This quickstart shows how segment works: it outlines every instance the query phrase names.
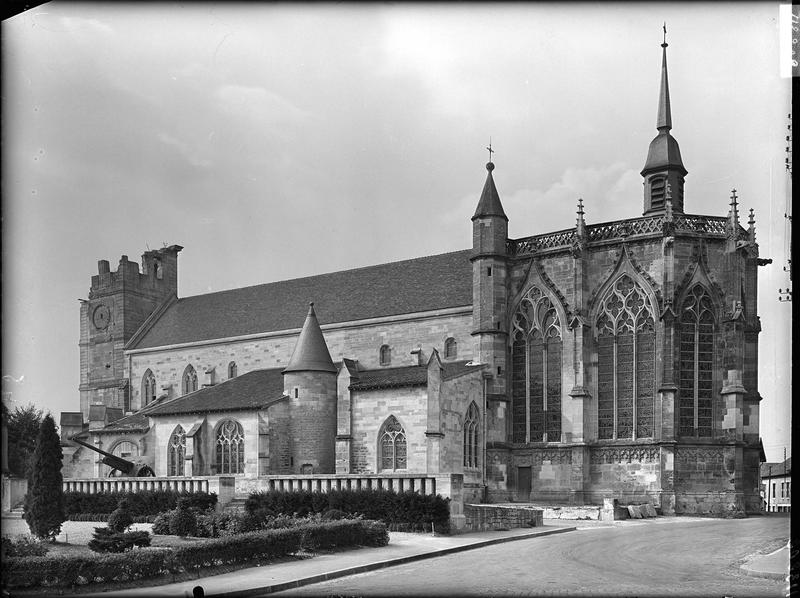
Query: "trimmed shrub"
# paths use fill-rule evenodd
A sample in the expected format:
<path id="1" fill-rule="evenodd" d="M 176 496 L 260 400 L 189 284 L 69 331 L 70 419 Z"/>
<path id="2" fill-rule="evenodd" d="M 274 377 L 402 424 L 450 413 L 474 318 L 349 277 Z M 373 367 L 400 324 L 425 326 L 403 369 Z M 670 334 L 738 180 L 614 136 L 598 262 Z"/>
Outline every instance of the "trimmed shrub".
<path id="1" fill-rule="evenodd" d="M 124 498 L 128 501 L 128 507 L 133 517 L 149 515 L 154 516 L 166 511 L 175 509 L 179 498 L 188 498 L 190 507 L 201 511 L 216 507 L 217 501 L 217 495 L 213 493 L 199 492 L 182 492 L 161 490 L 143 491 L 136 492 L 101 492 L 93 494 L 78 492 L 64 492 L 66 510 L 69 515 L 76 514 L 110 514 L 116 509 L 119 501 Z"/>
<path id="2" fill-rule="evenodd" d="M 97 582 L 129 581 L 169 573 L 196 572 L 203 568 L 224 564 L 234 564 L 268 560 L 296 553 L 302 549 L 322 549 L 360 545 L 369 546 L 382 546 L 388 544 L 388 533 L 385 525 L 376 521 L 343 520 L 318 523 L 293 528 L 253 532 L 200 541 L 177 548 L 152 548 L 117 554 L 113 553 L 88 555 L 13 557 L 2 560 L 3 579 L 8 589 L 43 586 L 48 587 L 67 587 Z"/>
<path id="3" fill-rule="evenodd" d="M 366 519 L 384 521 L 391 529 L 403 529 L 409 531 L 429 531 L 432 523 L 437 531 L 444 533 L 449 532 L 449 500 L 438 495 L 424 495 L 411 491 L 401 493 L 380 489 L 368 489 L 364 490 L 333 490 L 326 493 L 303 490 L 294 492 L 275 491 L 257 492 L 250 495 L 245 504 L 246 511 L 255 515 L 261 512 L 270 511 L 284 515 L 318 513 L 334 509 L 350 516 L 360 514 Z"/>
<path id="4" fill-rule="evenodd" d="M 168 511 L 158 514 L 153 521 L 152 530 L 152 534 L 162 535 L 166 535 L 170 534 L 170 521 L 172 516 L 175 511 Z"/>
<path id="5" fill-rule="evenodd" d="M 83 513 L 79 514 L 72 514 L 68 516 L 68 520 L 71 521 L 107 522 L 112 515 L 108 513 Z M 153 523 L 158 515 L 137 515 L 133 517 L 133 523 Z"/>
<path id="6" fill-rule="evenodd" d="M 197 519 L 195 513 L 189 507 L 188 501 L 182 498 L 178 503 L 178 508 L 171 514 L 169 522 L 169 529 L 171 534 L 183 537 L 196 535 L 197 529 Z"/>
<path id="7" fill-rule="evenodd" d="M 135 546 L 140 548 L 150 546 L 151 541 L 150 534 L 146 531 L 119 532 L 107 527 L 97 527 L 93 535 L 93 539 L 89 541 L 88 546 L 92 551 L 99 552 L 123 552 L 131 549 Z"/>
<path id="8" fill-rule="evenodd" d="M 107 527 L 115 532 L 122 533 L 133 523 L 133 518 L 129 510 L 129 505 L 127 499 L 123 498 L 119 502 L 116 510 L 108 517 Z"/>
<path id="9" fill-rule="evenodd" d="M 9 557 L 43 556 L 47 554 L 48 550 L 47 546 L 39 539 L 31 536 L 18 536 L 14 538 L 2 537 L 2 559 Z"/>
<path id="10" fill-rule="evenodd" d="M 338 509 L 333 508 L 329 509 L 322 514 L 322 520 L 338 520 L 342 519 L 347 518 L 347 513 Z"/>

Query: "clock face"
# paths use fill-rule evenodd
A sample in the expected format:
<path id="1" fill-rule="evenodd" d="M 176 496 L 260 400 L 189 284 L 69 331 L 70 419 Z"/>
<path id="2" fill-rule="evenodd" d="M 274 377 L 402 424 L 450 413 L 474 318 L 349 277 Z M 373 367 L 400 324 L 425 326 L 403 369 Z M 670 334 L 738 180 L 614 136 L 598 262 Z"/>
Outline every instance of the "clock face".
<path id="1" fill-rule="evenodd" d="M 105 305 L 100 304 L 94 311 L 93 314 L 93 322 L 97 329 L 106 329 L 110 322 L 110 312 L 109 308 Z"/>

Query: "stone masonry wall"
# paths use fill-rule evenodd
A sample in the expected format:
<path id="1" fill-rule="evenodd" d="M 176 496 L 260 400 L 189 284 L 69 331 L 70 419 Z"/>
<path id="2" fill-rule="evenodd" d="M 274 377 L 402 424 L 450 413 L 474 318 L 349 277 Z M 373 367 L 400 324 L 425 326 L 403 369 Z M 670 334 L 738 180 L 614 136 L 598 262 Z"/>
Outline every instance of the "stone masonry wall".
<path id="1" fill-rule="evenodd" d="M 197 372 L 199 380 L 203 381 L 203 372 L 209 367 L 214 368 L 216 382 L 227 380 L 227 366 L 232 361 L 236 361 L 239 375 L 252 370 L 285 367 L 294 349 L 299 331 L 289 334 L 249 340 L 231 341 L 178 348 L 128 353 L 130 372 L 132 405 L 134 410 L 141 407 L 142 385 L 143 376 L 148 368 L 154 373 L 159 391 L 164 384 L 172 385 L 170 397 L 181 396 L 181 377 L 187 365 L 192 364 Z M 434 347 L 443 355 L 444 340 L 454 337 L 457 343 L 457 360 L 472 359 L 472 325 L 471 310 L 461 315 L 449 315 L 344 328 L 322 327 L 326 343 L 335 362 L 345 358 L 357 359 L 362 369 L 379 368 L 379 349 L 384 343 L 391 347 L 392 367 L 419 364 L 418 357 L 410 352 L 420 346 L 426 360 Z"/>
<path id="2" fill-rule="evenodd" d="M 351 473 L 379 473 L 378 452 L 378 435 L 381 427 L 390 415 L 394 415 L 403 427 L 406 432 L 408 473 L 417 472 L 426 473 L 427 392 L 425 387 L 407 387 L 361 391 L 352 391 L 351 400 L 353 417 L 352 426 Z"/>

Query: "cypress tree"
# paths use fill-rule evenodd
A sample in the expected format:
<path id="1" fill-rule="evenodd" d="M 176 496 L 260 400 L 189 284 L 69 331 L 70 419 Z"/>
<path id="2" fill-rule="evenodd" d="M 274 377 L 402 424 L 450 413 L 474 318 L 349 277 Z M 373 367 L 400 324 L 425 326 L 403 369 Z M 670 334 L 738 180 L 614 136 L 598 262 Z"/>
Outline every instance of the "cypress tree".
<path id="1" fill-rule="evenodd" d="M 63 454 L 53 417 L 48 413 L 42 421 L 36 441 L 29 477 L 28 491 L 25 498 L 24 517 L 33 535 L 43 539 L 49 538 L 53 541 L 60 532 L 62 524 L 66 519 L 66 512 L 62 484 L 62 460 Z"/>

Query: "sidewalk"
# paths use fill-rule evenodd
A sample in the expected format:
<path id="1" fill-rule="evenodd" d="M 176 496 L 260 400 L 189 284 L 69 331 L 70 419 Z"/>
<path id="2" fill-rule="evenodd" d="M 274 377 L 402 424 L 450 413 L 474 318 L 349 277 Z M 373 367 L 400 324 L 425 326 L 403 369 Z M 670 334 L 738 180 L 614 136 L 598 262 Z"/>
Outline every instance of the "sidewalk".
<path id="1" fill-rule="evenodd" d="M 273 564 L 238 570 L 234 572 L 166 585 L 80 595 L 84 596 L 123 597 L 165 596 L 173 597 L 192 596 L 192 588 L 201 584 L 206 596 L 224 596 L 230 598 L 262 595 L 354 574 L 499 543 L 572 531 L 577 528 L 569 522 L 549 521 L 541 528 L 524 528 L 505 531 L 480 532 L 446 536 L 390 532 L 390 544 L 380 548 L 363 548 L 315 556 L 308 559 Z"/>
<path id="2" fill-rule="evenodd" d="M 786 579 L 789 574 L 790 549 L 788 544 L 771 553 L 764 555 L 758 555 L 750 557 L 741 567 L 742 572 L 749 576 L 758 577 L 762 577 L 781 580 Z"/>

